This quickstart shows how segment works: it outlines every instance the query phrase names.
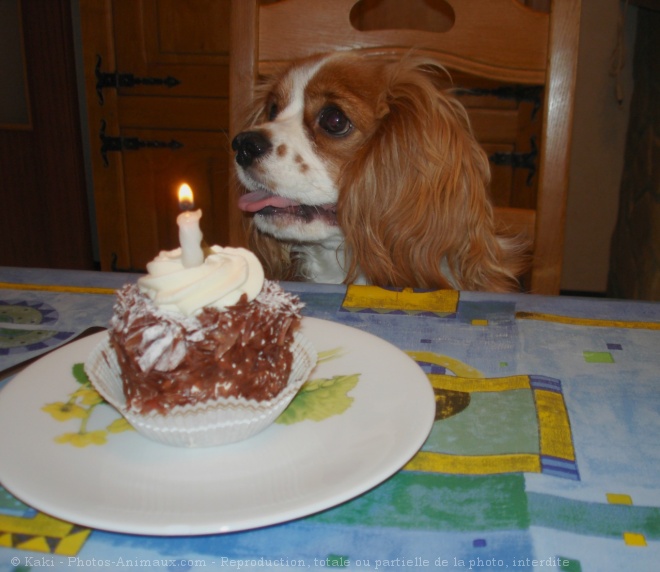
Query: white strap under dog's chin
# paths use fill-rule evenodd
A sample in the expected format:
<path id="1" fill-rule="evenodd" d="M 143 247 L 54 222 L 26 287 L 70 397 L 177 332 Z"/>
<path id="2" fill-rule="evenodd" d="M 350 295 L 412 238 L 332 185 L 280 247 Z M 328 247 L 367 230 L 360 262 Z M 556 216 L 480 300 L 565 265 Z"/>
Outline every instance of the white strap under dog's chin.
<path id="1" fill-rule="evenodd" d="M 344 251 L 340 243 L 327 245 L 325 244 L 303 244 L 292 246 L 292 253 L 298 260 L 297 269 L 302 279 L 308 282 L 331 284 L 339 284 L 343 283 L 346 277 Z"/>
<path id="2" fill-rule="evenodd" d="M 448 282 L 452 289 L 457 290 L 459 289 L 456 281 L 449 267 L 446 257 L 443 257 L 441 264 L 441 272 Z"/>

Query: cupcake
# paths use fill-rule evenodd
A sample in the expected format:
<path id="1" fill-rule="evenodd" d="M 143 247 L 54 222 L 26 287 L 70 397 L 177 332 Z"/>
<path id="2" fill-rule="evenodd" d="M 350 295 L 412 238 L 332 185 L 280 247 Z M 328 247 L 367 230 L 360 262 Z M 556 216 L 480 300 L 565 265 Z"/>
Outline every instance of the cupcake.
<path id="1" fill-rule="evenodd" d="M 302 305 L 297 297 L 284 291 L 277 283 L 265 279 L 261 263 L 246 249 L 212 247 L 208 249 L 202 264 L 186 268 L 181 261 L 181 249 L 161 252 L 147 267 L 148 274 L 119 291 L 107 339 L 96 348 L 86 363 L 86 370 L 96 389 L 143 435 L 166 444 L 191 447 L 219 445 L 243 440 L 266 428 L 280 415 L 306 380 L 316 362 L 316 351 L 299 331 Z"/>

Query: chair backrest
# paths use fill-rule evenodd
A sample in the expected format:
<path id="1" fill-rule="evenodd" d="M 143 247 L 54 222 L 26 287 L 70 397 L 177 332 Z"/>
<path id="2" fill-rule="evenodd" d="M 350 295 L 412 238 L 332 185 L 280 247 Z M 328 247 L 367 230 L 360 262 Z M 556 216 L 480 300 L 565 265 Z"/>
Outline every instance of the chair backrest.
<path id="1" fill-rule="evenodd" d="M 532 293 L 559 294 L 562 262 L 564 230 L 581 0 L 549 0 L 549 11 L 537 11 L 524 6 L 521 0 L 434 0 L 397 2 L 383 0 L 233 0 L 231 9 L 230 86 L 230 129 L 233 136 L 242 125 L 244 104 L 252 98 L 254 87 L 261 77 L 271 74 L 287 61 L 312 54 L 344 49 L 352 49 L 379 56 L 388 56 L 406 53 L 411 49 L 436 59 L 453 73 L 516 86 L 539 86 L 542 90 L 540 139 L 534 145 L 538 154 L 536 196 L 529 208 L 511 208 L 504 205 L 496 207 L 497 220 L 512 231 L 526 233 L 533 242 L 533 263 L 527 287 Z M 438 24 L 427 17 L 425 29 L 406 29 L 401 27 L 361 25 L 358 14 L 380 4 L 417 6 L 428 11 L 433 4 Z M 240 241 L 239 221 L 235 218 L 233 236 Z M 428 30 L 435 27 L 443 31 Z"/>

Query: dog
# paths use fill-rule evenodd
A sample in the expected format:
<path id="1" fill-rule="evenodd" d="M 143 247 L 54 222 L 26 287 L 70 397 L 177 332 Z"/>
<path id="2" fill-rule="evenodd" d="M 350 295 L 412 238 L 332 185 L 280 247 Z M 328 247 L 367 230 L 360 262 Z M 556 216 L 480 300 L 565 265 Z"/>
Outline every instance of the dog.
<path id="1" fill-rule="evenodd" d="M 465 109 L 451 93 L 444 68 L 431 59 L 410 55 L 394 61 L 348 52 L 337 52 L 298 60 L 260 86 L 248 124 L 232 141 L 238 178 L 245 190 L 237 204 L 250 218 L 250 244 L 271 278 L 326 283 L 352 283 L 427 289 L 448 288 L 500 292 L 520 289 L 517 277 L 525 270 L 527 245 L 520 238 L 498 234 L 489 197 L 490 169 L 486 154 L 473 135 Z"/>

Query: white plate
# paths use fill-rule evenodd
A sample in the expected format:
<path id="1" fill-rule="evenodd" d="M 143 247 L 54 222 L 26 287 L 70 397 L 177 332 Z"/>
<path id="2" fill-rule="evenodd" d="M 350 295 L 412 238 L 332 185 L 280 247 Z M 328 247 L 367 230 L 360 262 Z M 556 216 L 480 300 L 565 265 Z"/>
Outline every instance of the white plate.
<path id="1" fill-rule="evenodd" d="M 203 449 L 181 449 L 152 442 L 132 431 L 108 434 L 106 444 L 80 447 L 54 441 L 59 434 L 79 431 L 81 419 L 58 421 L 42 409 L 46 404 L 65 401 L 79 386 L 71 374 L 72 365 L 83 361 L 105 332 L 64 346 L 25 369 L 0 392 L 0 482 L 12 494 L 42 512 L 88 527 L 132 534 L 171 535 L 192 535 L 244 530 L 288 521 L 327 509 L 370 490 L 400 469 L 422 446 L 432 427 L 435 411 L 434 396 L 426 375 L 406 354 L 380 338 L 340 324 L 312 318 L 303 319 L 303 330 L 320 353 L 341 347 L 342 353 L 318 364 L 310 379 L 329 379 L 339 375 L 359 374 L 358 383 L 347 393 L 354 400 L 346 411 L 316 422 L 308 419 L 289 425 L 275 424 L 251 439 L 232 445 Z M 96 406 L 86 429 L 104 428 L 119 415 L 108 404 Z"/>

